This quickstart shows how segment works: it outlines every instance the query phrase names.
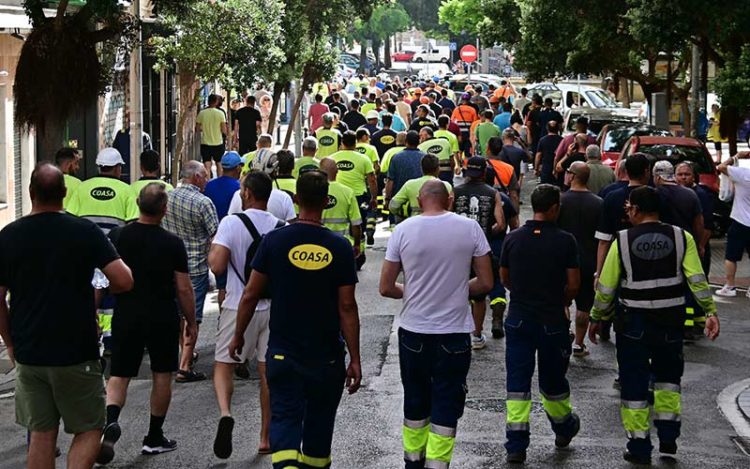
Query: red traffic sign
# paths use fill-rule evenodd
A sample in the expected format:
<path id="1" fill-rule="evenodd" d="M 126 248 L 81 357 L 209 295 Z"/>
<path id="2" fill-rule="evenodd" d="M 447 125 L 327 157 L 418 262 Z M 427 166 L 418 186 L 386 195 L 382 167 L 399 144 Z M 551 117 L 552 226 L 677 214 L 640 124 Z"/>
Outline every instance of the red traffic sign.
<path id="1" fill-rule="evenodd" d="M 462 61 L 469 63 L 477 61 L 478 52 L 476 47 L 472 45 L 464 45 L 460 50 L 459 55 Z"/>

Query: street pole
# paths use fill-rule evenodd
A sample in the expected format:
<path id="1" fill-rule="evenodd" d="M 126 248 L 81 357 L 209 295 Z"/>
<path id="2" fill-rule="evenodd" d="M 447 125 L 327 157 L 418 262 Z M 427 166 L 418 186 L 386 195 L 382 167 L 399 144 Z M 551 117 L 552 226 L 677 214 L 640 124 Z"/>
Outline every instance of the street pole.
<path id="1" fill-rule="evenodd" d="M 136 41 L 136 45 L 131 52 L 129 76 L 129 92 L 130 96 L 129 119 L 130 123 L 129 127 L 130 131 L 130 182 L 138 180 L 140 167 L 139 164 L 139 157 L 143 150 L 143 140 L 142 136 L 143 128 L 142 89 L 141 54 L 142 52 L 141 47 L 142 33 L 140 28 L 137 33 Z M 132 6 L 135 17 L 140 19 L 140 8 L 141 0 L 132 0 Z"/>
<path id="2" fill-rule="evenodd" d="M 692 137 L 698 137 L 699 114 L 700 102 L 701 67 L 701 51 L 699 46 L 693 43 L 692 50 L 691 73 L 691 102 L 690 111 L 693 125 L 692 126 Z"/>

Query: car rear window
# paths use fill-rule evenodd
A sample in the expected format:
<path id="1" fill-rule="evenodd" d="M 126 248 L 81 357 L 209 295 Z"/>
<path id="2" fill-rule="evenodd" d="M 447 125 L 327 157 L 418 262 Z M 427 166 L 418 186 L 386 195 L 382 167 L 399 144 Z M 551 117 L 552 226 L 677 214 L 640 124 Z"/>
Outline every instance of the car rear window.
<path id="1" fill-rule="evenodd" d="M 701 174 L 708 174 L 716 172 L 707 157 L 704 149 L 700 147 L 670 144 L 655 144 L 651 145 L 639 144 L 637 151 L 651 155 L 656 157 L 656 160 L 667 160 L 675 164 L 679 163 L 686 160 L 692 162 L 697 172 Z"/>
<path id="2" fill-rule="evenodd" d="M 607 152 L 621 152 L 629 138 L 635 135 L 640 136 L 671 136 L 670 132 L 666 130 L 660 129 L 636 128 L 632 127 L 611 128 L 607 133 L 602 144 L 602 151 Z"/>

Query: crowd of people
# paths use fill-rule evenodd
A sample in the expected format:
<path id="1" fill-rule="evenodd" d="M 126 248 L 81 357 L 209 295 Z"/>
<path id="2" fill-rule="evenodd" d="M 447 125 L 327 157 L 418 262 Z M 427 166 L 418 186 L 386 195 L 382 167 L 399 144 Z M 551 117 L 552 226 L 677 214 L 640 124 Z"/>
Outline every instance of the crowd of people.
<path id="1" fill-rule="evenodd" d="M 355 394 L 362 379 L 356 285 L 379 221 L 391 225 L 378 289 L 383 297 L 404 300 L 397 331 L 404 398 L 403 450 L 406 468 L 449 468 L 466 396 L 466 382 L 472 355 L 488 345 L 484 330 L 487 304 L 491 311 L 491 337 L 505 340 L 507 461 L 524 463 L 530 438 L 531 380 L 537 365 L 542 403 L 560 449 L 569 446 L 581 427 L 566 376 L 570 357 L 586 357 L 588 343 L 608 340 L 615 325 L 622 423 L 628 438 L 625 460 L 648 464 L 653 450 L 649 433 L 652 408 L 661 454 L 676 455 L 680 430 L 683 342 L 719 336 L 717 312 L 708 283 L 713 206 L 691 163 L 656 162 L 637 152 L 611 168 L 603 163 L 585 118 L 577 120 L 575 133 L 561 136 L 562 117 L 550 101 L 505 82 L 498 88 L 469 87 L 457 95 L 439 83 L 372 79 L 351 90 L 329 88 L 312 96 L 306 120 L 311 132 L 301 144 L 302 154 L 275 149 L 251 94 L 229 122 L 215 94 L 198 116 L 202 161 L 183 162 L 177 188 L 162 180 L 159 154 L 149 149 L 140 156 L 141 179 L 129 185 L 120 180 L 124 159 L 115 148 L 103 148 L 96 157 L 99 174 L 83 182 L 75 178 L 81 158 L 75 149 L 61 148 L 53 164 L 39 163 L 31 177 L 32 212 L 0 232 L 0 334 L 17 366 L 16 418 L 29 432 L 29 467 L 53 468 L 59 419 L 75 437 L 68 453 L 69 468 L 112 462 L 122 430 L 119 421 L 130 380 L 137 376 L 147 349 L 152 374 L 151 415 L 142 453 L 159 454 L 178 448 L 163 432 L 173 382 L 190 383 L 208 379 L 193 367 L 200 356 L 195 347 L 213 274 L 220 308 L 213 360 L 213 381 L 219 415 L 212 451 L 223 460 L 233 455 L 233 378 L 249 376 L 249 362 L 257 358 L 261 416 L 259 454 L 269 454 L 274 468 L 329 468 L 336 411 L 344 388 Z M 736 165 L 746 152 L 718 166 L 736 185 L 726 257 L 731 278 L 718 294 L 736 296 L 732 269 L 750 246 L 750 170 Z M 521 187 L 539 179 L 528 200 L 522 200 Z M 531 204 L 533 217 L 521 223 L 520 205 Z M 56 242 L 40 239 L 53 231 Z"/>

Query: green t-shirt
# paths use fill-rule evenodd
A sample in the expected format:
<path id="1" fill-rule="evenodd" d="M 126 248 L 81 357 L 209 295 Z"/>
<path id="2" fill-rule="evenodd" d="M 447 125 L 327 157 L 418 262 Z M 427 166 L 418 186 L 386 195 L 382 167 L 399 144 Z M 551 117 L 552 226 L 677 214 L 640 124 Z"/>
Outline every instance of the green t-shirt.
<path id="1" fill-rule="evenodd" d="M 201 124 L 201 144 L 215 146 L 223 144 L 221 124 L 226 122 L 225 114 L 220 110 L 216 108 L 206 108 L 199 112 L 196 122 Z"/>
<path id="2" fill-rule="evenodd" d="M 66 189 L 66 195 L 63 201 L 63 208 L 67 210 L 69 204 L 71 199 L 80 185 L 82 184 L 81 180 L 73 176 L 64 173 L 64 181 Z"/>
<path id="3" fill-rule="evenodd" d="M 134 195 L 137 199 L 142 189 L 150 183 L 160 183 L 164 185 L 167 192 L 174 190 L 174 187 L 170 184 L 160 179 L 146 179 L 142 178 L 137 181 L 131 183 L 131 188 L 133 189 Z"/>
<path id="4" fill-rule="evenodd" d="M 450 144 L 451 153 L 454 154 L 459 152 L 459 146 L 458 139 L 455 134 L 447 130 L 441 130 L 434 131 L 435 138 L 443 138 L 448 140 Z"/>
<path id="5" fill-rule="evenodd" d="M 363 155 L 355 151 L 349 150 L 342 150 L 330 156 L 336 162 L 338 169 L 336 181 L 348 187 L 353 191 L 355 196 L 359 196 L 367 192 L 366 177 L 375 172 L 371 161 Z"/>
<path id="6" fill-rule="evenodd" d="M 381 174 L 387 174 L 389 167 L 390 162 L 394 155 L 402 151 L 407 147 L 404 146 L 396 146 L 386 151 L 381 162 Z"/>
<path id="7" fill-rule="evenodd" d="M 314 166 L 319 169 L 319 162 L 316 158 L 307 156 L 307 157 L 303 156 L 296 160 L 294 169 L 292 174 L 295 178 L 299 177 L 299 173 L 300 169 L 306 166 Z"/>
<path id="8" fill-rule="evenodd" d="M 362 221 L 357 201 L 352 190 L 339 182 L 334 181 L 329 183 L 328 195 L 329 201 L 322 215 L 322 221 L 324 225 L 332 231 L 346 237 L 353 243 L 353 239 L 349 235 L 349 225 L 361 225 Z"/>
<path id="9" fill-rule="evenodd" d="M 479 146 L 477 154 L 483 155 L 485 151 L 488 141 L 493 137 L 500 137 L 501 133 L 498 127 L 492 122 L 488 121 L 480 124 L 475 128 L 475 133 Z"/>
<path id="10" fill-rule="evenodd" d="M 296 195 L 296 179 L 292 177 L 280 177 L 274 180 L 274 187 L 288 193 L 292 199 L 295 193 Z"/>
<path id="11" fill-rule="evenodd" d="M 418 149 L 426 153 L 431 153 L 436 155 L 440 162 L 440 171 L 442 172 L 451 171 L 450 165 L 451 157 L 450 142 L 442 138 L 433 138 L 421 143 L 418 147 Z"/>
<path id="12" fill-rule="evenodd" d="M 363 115 L 366 116 L 369 111 L 374 110 L 376 109 L 376 105 L 377 104 L 368 102 L 361 106 L 361 107 L 359 112 Z"/>
<path id="13" fill-rule="evenodd" d="M 418 199 L 419 192 L 424 184 L 428 181 L 438 179 L 433 176 L 423 176 L 419 178 L 407 181 L 392 199 L 388 209 L 397 214 L 408 213 L 408 216 L 414 216 L 420 214 L 421 210 L 419 206 Z M 447 182 L 444 183 L 449 193 L 453 193 L 453 187 Z"/>
<path id="14" fill-rule="evenodd" d="M 364 155 L 374 164 L 378 163 L 379 159 L 377 149 L 373 145 L 365 143 L 357 143 L 355 150 L 360 153 Z"/>

